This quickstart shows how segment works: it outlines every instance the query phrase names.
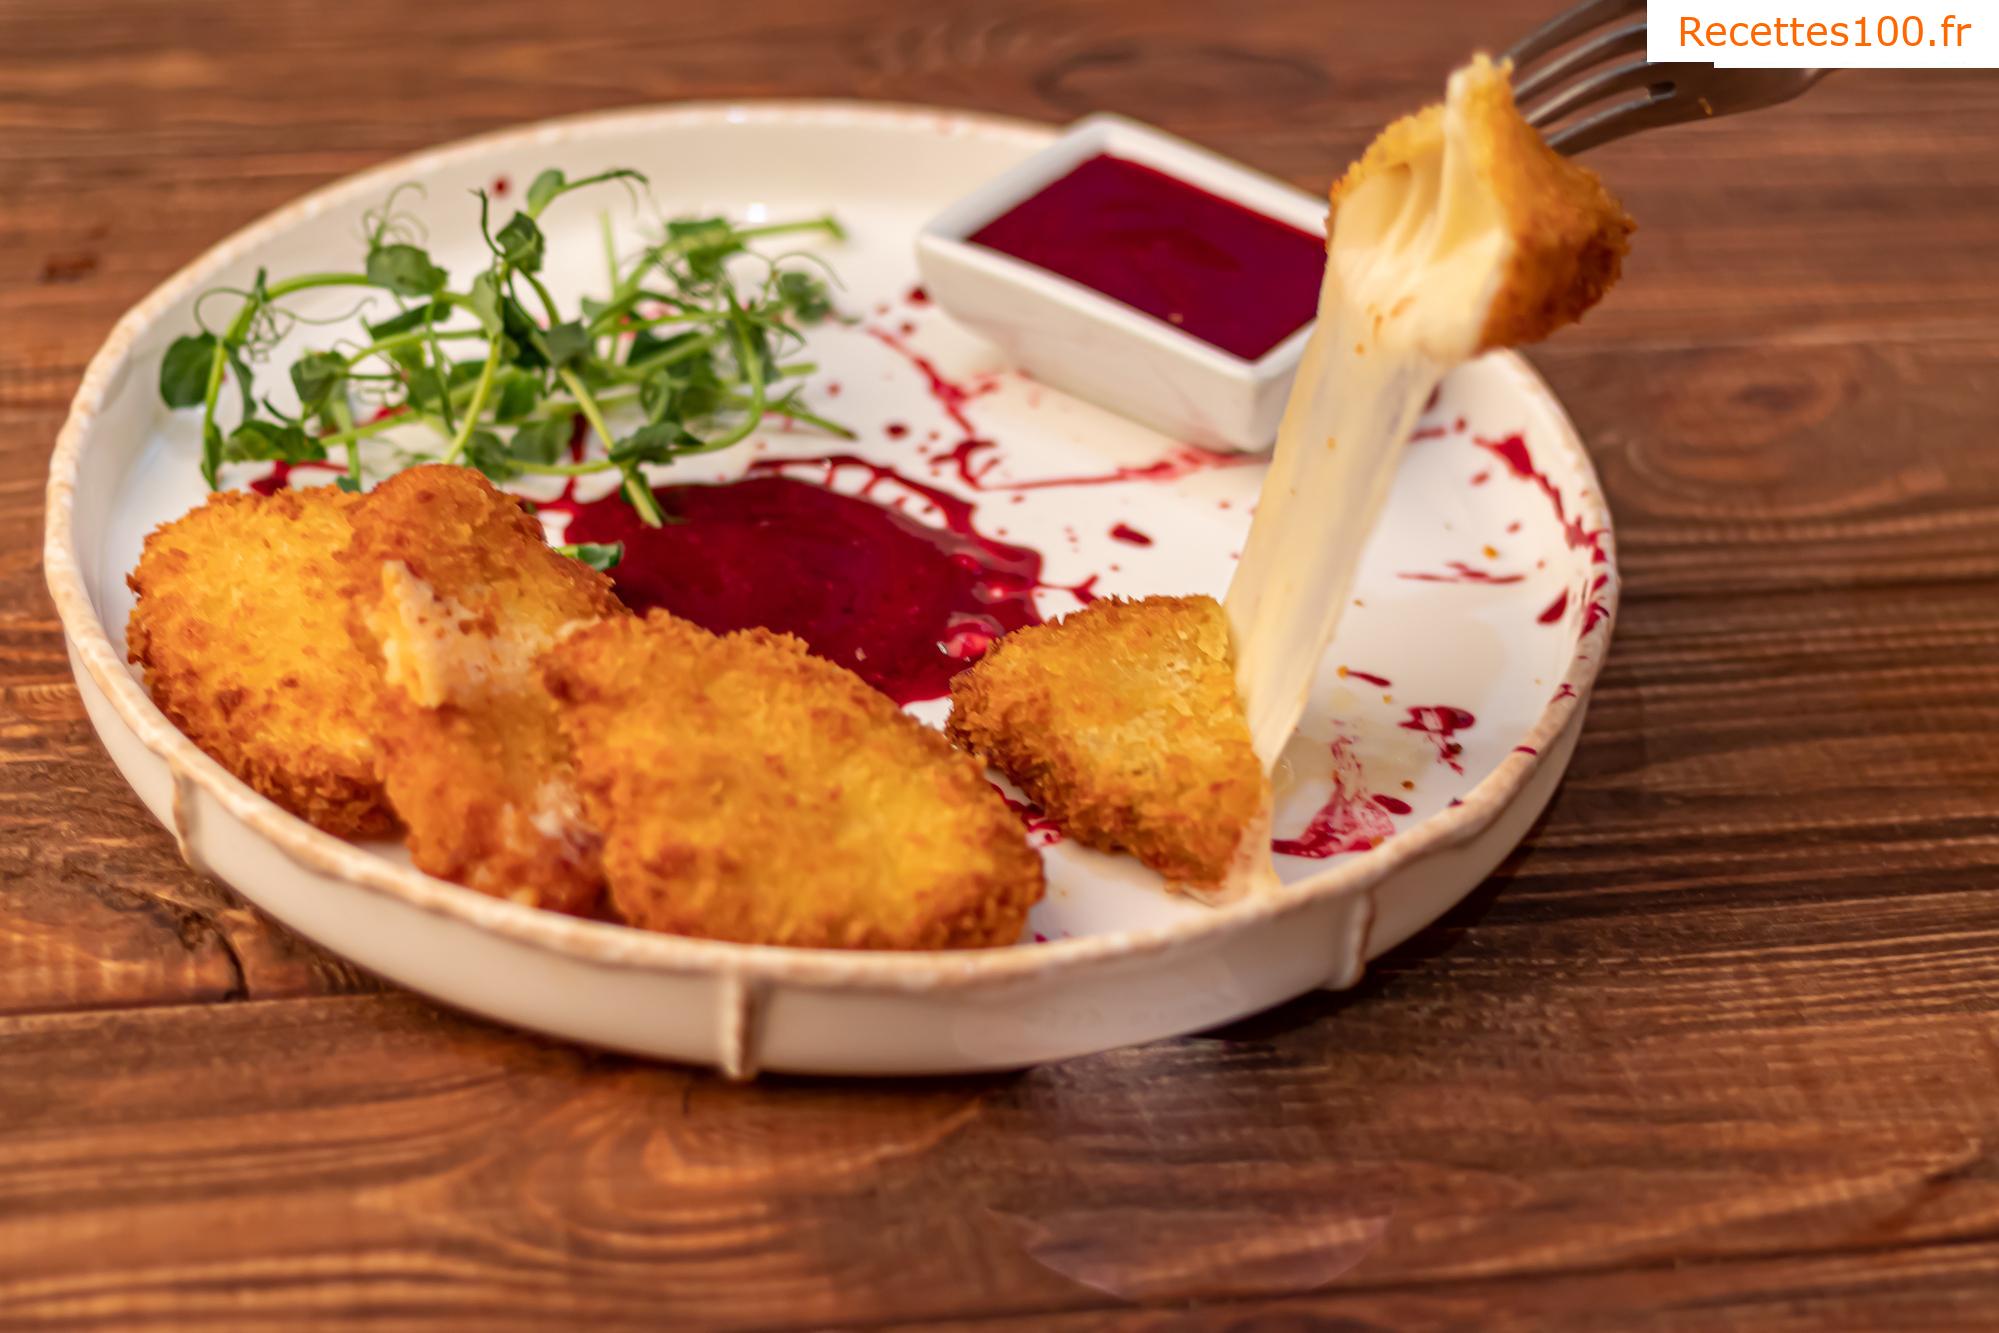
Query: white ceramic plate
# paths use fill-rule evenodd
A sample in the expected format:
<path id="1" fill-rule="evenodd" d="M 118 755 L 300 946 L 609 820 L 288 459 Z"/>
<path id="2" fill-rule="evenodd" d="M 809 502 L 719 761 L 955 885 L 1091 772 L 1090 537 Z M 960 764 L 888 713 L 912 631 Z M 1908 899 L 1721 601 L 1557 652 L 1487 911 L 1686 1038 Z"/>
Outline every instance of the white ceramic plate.
<path id="1" fill-rule="evenodd" d="M 158 359 L 203 289 L 355 259 L 361 214 L 404 180 L 425 184 L 435 255 L 458 275 L 471 269 L 465 190 L 559 165 L 571 174 L 628 165 L 649 173 L 661 208 L 756 217 L 836 211 L 853 238 L 830 251 L 859 324 L 813 335 L 823 405 L 862 433 L 852 451 L 975 502 L 980 531 L 1044 551 L 1047 583 L 1129 594 L 1225 590 L 1262 467 L 1160 467 L 1167 480 L 1017 488 L 1046 478 L 1108 475 L 1188 457 L 1181 446 L 1008 373 L 993 351 L 912 296 L 915 230 L 937 208 L 1050 141 L 1049 128 L 962 114 L 837 104 L 685 105 L 534 125 L 403 160 L 325 189 L 230 237 L 127 314 L 90 365 L 51 464 L 45 562 L 86 706 L 113 759 L 189 858 L 301 933 L 393 980 L 484 1015 L 595 1044 L 725 1068 L 883 1074 L 1016 1067 L 1200 1029 L 1259 1010 L 1315 987 L 1351 985 L 1369 959 L 1431 921 L 1480 882 L 1533 823 L 1567 763 L 1608 637 L 1618 589 L 1607 516 L 1585 452 L 1542 382 L 1515 356 L 1489 356 L 1450 377 L 1410 451 L 1279 787 L 1277 833 L 1296 838 L 1317 820 L 1322 842 L 1378 848 L 1321 858 L 1279 857 L 1284 893 L 1214 911 L 1165 894 L 1134 864 L 1062 844 L 1048 847 L 1050 890 L 1022 947 L 969 953 L 902 955 L 771 949 L 656 935 L 531 910 L 419 875 L 397 846 L 354 846 L 307 827 L 238 783 L 164 721 L 123 659 L 128 572 L 147 530 L 200 502 L 194 413 L 166 413 L 154 395 Z M 913 356 L 980 391 L 963 407 L 996 463 L 972 491 L 943 452 L 961 436 Z M 545 219 L 559 292 L 592 280 L 595 207 L 564 201 Z M 751 453 L 800 458 L 834 451 L 805 434 L 764 431 Z M 736 475 L 750 454 L 720 454 L 675 474 L 693 480 Z M 1072 610 L 1076 597 L 1052 585 L 1039 595 L 1044 615 Z M 602 198 L 635 237 L 640 220 L 614 190 Z M 1110 535 L 1121 524 L 1155 539 L 1146 547 Z M 302 313 L 351 312 L 350 295 Z"/>

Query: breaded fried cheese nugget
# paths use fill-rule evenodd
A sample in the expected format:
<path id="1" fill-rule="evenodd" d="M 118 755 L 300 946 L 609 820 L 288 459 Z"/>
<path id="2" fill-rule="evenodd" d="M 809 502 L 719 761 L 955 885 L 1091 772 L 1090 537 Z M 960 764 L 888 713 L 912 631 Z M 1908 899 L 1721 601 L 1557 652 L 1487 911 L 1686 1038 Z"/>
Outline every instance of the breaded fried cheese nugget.
<path id="1" fill-rule="evenodd" d="M 1091 846 L 1129 852 L 1182 889 L 1211 893 L 1241 867 L 1238 859 L 1267 822 L 1267 788 L 1237 696 L 1225 617 L 1213 598 L 1192 596 L 1099 601 L 1054 623 L 1013 631 L 952 683 L 948 734 L 1000 770 L 1040 804 L 1066 833 Z"/>
<path id="2" fill-rule="evenodd" d="M 1617 281 L 1635 224 L 1594 172 L 1555 153 L 1515 107 L 1507 65 L 1478 54 L 1449 80 L 1447 100 L 1392 122 L 1332 188 L 1328 230 L 1332 266 L 1350 299 L 1372 312 L 1374 335 L 1419 346 L 1438 361 L 1453 362 L 1476 352 L 1537 341 L 1582 317 Z"/>
<path id="3" fill-rule="evenodd" d="M 607 621 L 569 635 L 542 660 L 576 753 L 587 810 L 606 833 L 604 856 L 612 905 L 631 925 L 740 942 L 829 948 L 946 949 L 1014 944 L 1043 888 L 1042 867 L 1019 822 L 974 762 L 847 670 L 809 654 L 801 640 L 759 629 L 720 636 L 656 610 L 644 620 Z"/>
<path id="4" fill-rule="evenodd" d="M 149 534 L 128 584 L 138 598 L 127 628 L 128 658 L 144 668 L 145 682 L 156 704 L 187 736 L 247 784 L 291 812 L 334 834 L 353 837 L 385 833 L 394 825 L 372 758 L 380 671 L 352 642 L 346 629 L 338 556 L 347 543 L 360 497 L 325 487 L 281 491 L 267 497 L 245 492 L 216 492 L 199 508 Z"/>
<path id="5" fill-rule="evenodd" d="M 349 622 L 357 641 L 380 661 L 385 683 L 378 751 L 389 797 L 406 827 L 412 860 L 422 870 L 490 894 L 556 910 L 587 913 L 602 898 L 598 836 L 581 814 L 567 744 L 533 662 L 567 624 L 627 614 L 604 575 L 549 547 L 536 517 L 473 470 L 454 466 L 424 466 L 402 472 L 375 489 L 354 519 L 354 539 L 345 556 L 356 613 Z"/>

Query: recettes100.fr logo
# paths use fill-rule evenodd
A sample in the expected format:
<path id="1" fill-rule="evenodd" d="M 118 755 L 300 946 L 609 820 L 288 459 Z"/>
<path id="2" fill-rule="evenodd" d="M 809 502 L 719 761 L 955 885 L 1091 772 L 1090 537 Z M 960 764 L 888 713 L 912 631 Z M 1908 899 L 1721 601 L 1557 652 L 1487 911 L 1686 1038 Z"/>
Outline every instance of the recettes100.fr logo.
<path id="1" fill-rule="evenodd" d="M 1654 62 L 1704 63 L 1723 68 L 1987 68 L 1999 66 L 1999 13 L 1979 2 L 1958 9 L 1899 7 L 1873 9 L 1845 0 L 1651 0 L 1647 22 L 1647 59 Z"/>

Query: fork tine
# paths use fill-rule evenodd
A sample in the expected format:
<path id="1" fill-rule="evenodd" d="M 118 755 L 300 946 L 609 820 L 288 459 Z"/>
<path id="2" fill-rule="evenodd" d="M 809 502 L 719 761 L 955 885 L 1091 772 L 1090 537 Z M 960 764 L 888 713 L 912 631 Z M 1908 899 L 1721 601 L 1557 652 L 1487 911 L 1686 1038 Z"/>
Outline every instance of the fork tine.
<path id="1" fill-rule="evenodd" d="M 1600 110 L 1547 135 L 1546 143 L 1557 152 L 1569 156 L 1645 129 L 1678 123 L 1710 114 L 1687 99 L 1676 99 L 1670 95 L 1648 94 Z"/>
<path id="2" fill-rule="evenodd" d="M 1584 2 L 1540 27 L 1505 52 L 1504 58 L 1512 60 L 1517 71 L 1557 47 L 1608 21 L 1645 10 L 1647 0 L 1584 0 Z"/>
<path id="3" fill-rule="evenodd" d="M 1609 94 L 1633 88 L 1652 88 L 1655 100 L 1670 96 L 1674 88 L 1670 68 L 1639 60 L 1589 76 L 1558 92 L 1523 115 L 1536 128 L 1544 127 Z"/>
<path id="4" fill-rule="evenodd" d="M 1546 142 L 1559 153 L 1574 154 L 1644 129 L 1737 114 L 1767 107 L 1797 98 L 1826 77 L 1827 69 L 1721 70 L 1699 63 L 1652 65 L 1645 94 L 1591 110 L 1581 118 L 1546 134 Z"/>
<path id="5" fill-rule="evenodd" d="M 1614 56 L 1646 50 L 1646 19 L 1639 18 L 1590 40 L 1558 56 L 1515 81 L 1515 99 L 1523 107 L 1541 92 L 1558 84 L 1569 77 Z"/>

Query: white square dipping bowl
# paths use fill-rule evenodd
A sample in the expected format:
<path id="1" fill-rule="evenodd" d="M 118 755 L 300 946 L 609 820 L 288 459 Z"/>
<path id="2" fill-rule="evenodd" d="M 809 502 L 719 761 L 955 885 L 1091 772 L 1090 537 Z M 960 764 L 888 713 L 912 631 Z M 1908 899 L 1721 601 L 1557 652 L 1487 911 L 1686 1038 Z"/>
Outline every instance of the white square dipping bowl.
<path id="1" fill-rule="evenodd" d="M 1077 122 L 1056 141 L 938 213 L 918 232 L 917 261 L 927 293 L 949 314 L 1002 347 L 1014 364 L 1036 379 L 1190 444 L 1219 450 L 1252 451 L 1270 446 L 1312 325 L 1309 321 L 1256 361 L 1243 359 L 1076 281 L 965 239 L 1097 154 L 1106 154 L 1154 168 L 1226 200 L 1308 232 L 1323 233 L 1328 202 L 1121 115 L 1097 114 Z"/>

